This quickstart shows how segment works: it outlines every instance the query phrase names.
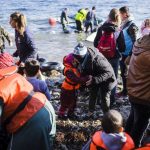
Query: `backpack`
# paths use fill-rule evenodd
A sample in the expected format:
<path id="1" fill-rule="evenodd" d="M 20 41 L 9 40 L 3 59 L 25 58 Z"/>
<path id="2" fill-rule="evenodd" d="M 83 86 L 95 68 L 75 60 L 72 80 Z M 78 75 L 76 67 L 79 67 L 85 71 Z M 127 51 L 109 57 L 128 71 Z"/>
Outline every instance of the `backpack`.
<path id="1" fill-rule="evenodd" d="M 120 52 L 122 52 L 122 54 L 126 55 L 127 57 L 132 49 L 133 45 L 133 44 L 132 40 L 129 34 L 128 33 L 128 29 L 132 23 L 132 21 L 131 21 L 128 26 L 123 29 L 120 33 L 117 39 L 117 46 Z"/>
<path id="2" fill-rule="evenodd" d="M 109 33 L 108 32 L 104 32 L 100 38 L 99 42 L 97 47 L 99 51 L 100 52 L 107 58 L 113 58 L 115 56 L 116 50 L 116 44 L 115 37 L 113 32 Z"/>

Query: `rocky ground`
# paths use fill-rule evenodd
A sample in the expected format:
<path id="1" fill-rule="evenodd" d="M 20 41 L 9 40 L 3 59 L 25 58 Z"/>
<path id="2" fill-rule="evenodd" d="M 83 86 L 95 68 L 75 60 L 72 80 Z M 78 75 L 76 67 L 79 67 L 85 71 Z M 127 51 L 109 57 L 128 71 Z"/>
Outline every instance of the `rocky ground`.
<path id="1" fill-rule="evenodd" d="M 103 114 L 99 105 L 96 105 L 96 109 L 93 116 L 91 117 L 87 117 L 88 107 L 89 96 L 88 95 L 88 89 L 83 89 L 79 92 L 78 97 L 76 112 L 77 118 L 73 120 L 67 119 L 63 120 L 57 118 L 57 130 L 56 139 L 54 144 L 55 146 L 55 150 L 81 150 L 83 146 L 89 139 L 93 133 L 97 130 L 101 129 L 101 121 Z M 63 75 L 55 71 L 48 74 L 49 78 L 47 80 L 47 85 L 48 83 L 50 90 L 51 88 L 52 100 L 53 98 L 52 103 L 57 113 L 59 107 L 60 101 L 59 99 L 60 95 L 60 86 L 64 78 Z M 118 110 L 123 116 L 124 120 L 126 120 L 129 113 L 130 107 L 128 100 L 129 99 L 124 99 L 123 103 L 116 103 L 113 108 L 114 109 Z"/>

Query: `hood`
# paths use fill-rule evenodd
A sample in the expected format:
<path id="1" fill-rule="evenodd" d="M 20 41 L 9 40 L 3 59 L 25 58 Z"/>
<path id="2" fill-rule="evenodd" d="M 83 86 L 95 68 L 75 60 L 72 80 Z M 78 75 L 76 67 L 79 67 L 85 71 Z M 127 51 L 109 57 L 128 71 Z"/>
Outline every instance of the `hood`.
<path id="1" fill-rule="evenodd" d="M 119 133 L 115 133 L 111 134 L 113 133 L 107 134 L 104 132 L 102 132 L 101 137 L 104 143 L 108 149 L 109 150 L 118 150 L 122 149 L 122 148 L 124 144 L 127 140 L 127 139 L 124 134 L 123 132 Z"/>
<path id="2" fill-rule="evenodd" d="M 117 29 L 117 25 L 113 24 L 109 22 L 105 22 L 102 26 L 102 30 L 106 32 L 115 32 Z"/>
<path id="3" fill-rule="evenodd" d="M 64 66 L 67 67 L 73 67 L 73 64 L 74 58 L 72 53 L 64 57 L 63 62 Z"/>
<path id="4" fill-rule="evenodd" d="M 146 51 L 150 51 L 150 34 L 148 35 L 146 35 L 141 38 L 138 39 L 135 43 L 132 51 L 133 53 L 133 54 L 137 55 L 141 53 Z"/>

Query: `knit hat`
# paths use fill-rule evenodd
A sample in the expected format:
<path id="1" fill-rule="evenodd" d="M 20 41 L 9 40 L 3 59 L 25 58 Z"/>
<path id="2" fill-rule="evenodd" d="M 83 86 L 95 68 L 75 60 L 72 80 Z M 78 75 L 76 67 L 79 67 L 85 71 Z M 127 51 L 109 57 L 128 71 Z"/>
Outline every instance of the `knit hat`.
<path id="1" fill-rule="evenodd" d="M 87 46 L 86 48 L 82 42 L 78 43 L 78 44 L 74 49 L 73 54 L 76 55 L 84 56 L 87 52 Z"/>

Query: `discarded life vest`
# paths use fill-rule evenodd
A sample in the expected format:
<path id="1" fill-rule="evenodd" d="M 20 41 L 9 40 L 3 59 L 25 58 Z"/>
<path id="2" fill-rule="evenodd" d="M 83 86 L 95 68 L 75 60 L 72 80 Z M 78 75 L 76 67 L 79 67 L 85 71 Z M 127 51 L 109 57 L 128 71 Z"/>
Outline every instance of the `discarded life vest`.
<path id="1" fill-rule="evenodd" d="M 90 145 L 90 150 L 96 150 L 100 149 L 107 150 L 107 148 L 101 138 L 102 131 L 98 131 L 93 135 L 91 144 Z M 125 144 L 123 146 L 121 150 L 130 150 L 134 148 L 134 144 L 133 141 L 128 134 L 124 133 L 127 138 L 127 140 Z"/>
<path id="2" fill-rule="evenodd" d="M 80 86 L 81 85 L 72 81 L 68 78 L 66 77 L 63 83 L 62 84 L 62 88 L 66 89 L 67 90 L 72 90 L 79 89 Z M 64 72 L 64 76 L 68 70 L 73 71 L 74 74 L 78 77 L 80 77 L 80 75 L 78 71 L 76 71 L 78 70 L 70 67 L 65 67 Z"/>
<path id="3" fill-rule="evenodd" d="M 1 69 L 12 66 L 15 64 L 14 61 L 13 57 L 8 53 L 4 52 L 5 53 L 1 53 L 0 56 L 0 69 Z"/>
<path id="4" fill-rule="evenodd" d="M 0 96 L 2 99 L 4 103 L 4 107 L 3 112 L 2 122 L 6 122 L 5 121 L 16 109 L 30 93 L 33 89 L 32 85 L 22 76 L 20 74 L 16 73 L 17 69 L 17 67 L 16 66 L 12 66 L 4 69 L 0 69 Z M 6 127 L 8 132 L 10 133 L 14 133 L 15 132 L 20 128 L 34 115 L 44 106 L 46 99 L 46 97 L 41 93 L 35 92 L 30 101 L 26 104 L 25 108 L 15 115 L 11 121 Z"/>

